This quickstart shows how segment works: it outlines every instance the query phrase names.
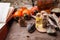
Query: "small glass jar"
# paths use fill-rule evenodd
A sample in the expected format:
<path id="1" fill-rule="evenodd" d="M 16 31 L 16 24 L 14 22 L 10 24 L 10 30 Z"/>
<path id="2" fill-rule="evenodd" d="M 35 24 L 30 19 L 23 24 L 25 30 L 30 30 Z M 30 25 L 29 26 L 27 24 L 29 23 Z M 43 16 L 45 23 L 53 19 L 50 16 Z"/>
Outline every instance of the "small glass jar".
<path id="1" fill-rule="evenodd" d="M 24 17 L 22 17 L 19 19 L 19 23 L 21 27 L 26 27 L 27 25 L 26 21 L 25 21 Z"/>

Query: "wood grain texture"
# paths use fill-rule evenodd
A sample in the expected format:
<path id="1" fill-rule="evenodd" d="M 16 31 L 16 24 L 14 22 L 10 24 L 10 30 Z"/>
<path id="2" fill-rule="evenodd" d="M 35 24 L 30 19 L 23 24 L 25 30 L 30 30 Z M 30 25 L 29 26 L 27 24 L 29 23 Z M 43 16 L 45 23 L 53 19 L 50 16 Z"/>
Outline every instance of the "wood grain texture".
<path id="1" fill-rule="evenodd" d="M 6 40 L 60 40 L 60 32 L 57 32 L 57 36 L 53 36 L 49 35 L 46 33 L 41 33 L 36 30 L 34 33 L 28 33 L 27 28 L 25 27 L 21 27 L 20 24 L 19 24 L 15 22 L 12 24 L 12 25 L 10 30 L 7 36 Z M 29 20 L 31 21 L 27 21 L 27 23 L 30 23 L 35 21 L 33 20 Z"/>

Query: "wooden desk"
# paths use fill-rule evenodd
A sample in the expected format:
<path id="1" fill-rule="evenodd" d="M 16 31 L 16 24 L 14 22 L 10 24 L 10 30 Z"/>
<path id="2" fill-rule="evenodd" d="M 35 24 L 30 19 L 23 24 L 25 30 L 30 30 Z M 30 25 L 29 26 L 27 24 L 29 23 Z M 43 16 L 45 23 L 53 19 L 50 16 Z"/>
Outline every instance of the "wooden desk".
<path id="1" fill-rule="evenodd" d="M 60 32 L 58 30 L 57 32 L 57 36 L 53 36 L 49 35 L 46 33 L 41 33 L 36 30 L 34 33 L 28 33 L 27 28 L 25 27 L 21 27 L 18 23 L 14 22 L 13 23 L 9 32 L 7 36 L 6 40 L 60 40 Z M 29 23 L 34 22 L 34 20 L 31 20 L 26 23 Z"/>

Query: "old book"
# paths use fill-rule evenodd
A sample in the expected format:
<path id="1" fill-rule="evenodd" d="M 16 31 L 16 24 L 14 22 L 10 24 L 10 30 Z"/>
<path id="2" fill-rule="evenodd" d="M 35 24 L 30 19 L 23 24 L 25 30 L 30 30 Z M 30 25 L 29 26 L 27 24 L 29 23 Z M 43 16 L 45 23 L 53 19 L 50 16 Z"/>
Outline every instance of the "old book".
<path id="1" fill-rule="evenodd" d="M 0 3 L 0 30 L 6 23 L 6 21 L 8 13 L 10 7 L 10 3 Z"/>

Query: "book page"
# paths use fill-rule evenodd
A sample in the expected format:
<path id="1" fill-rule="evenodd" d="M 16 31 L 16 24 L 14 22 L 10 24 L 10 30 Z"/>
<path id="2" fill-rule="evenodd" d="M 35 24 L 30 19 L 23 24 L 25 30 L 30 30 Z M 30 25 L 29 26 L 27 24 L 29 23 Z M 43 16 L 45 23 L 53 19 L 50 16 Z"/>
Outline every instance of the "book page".
<path id="1" fill-rule="evenodd" d="M 0 23 L 0 29 L 2 29 L 4 27 L 5 23 Z"/>
<path id="2" fill-rule="evenodd" d="M 0 3 L 0 22 L 6 22 L 7 15 L 10 7 L 10 3 Z"/>

